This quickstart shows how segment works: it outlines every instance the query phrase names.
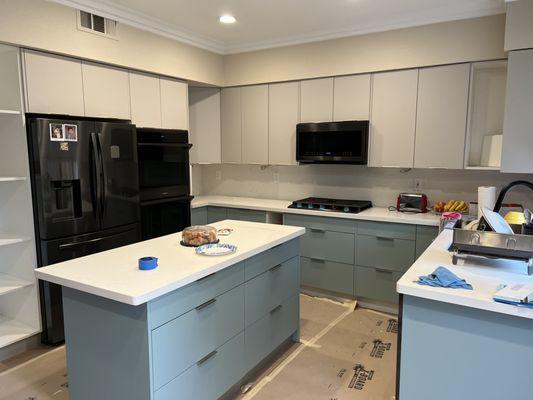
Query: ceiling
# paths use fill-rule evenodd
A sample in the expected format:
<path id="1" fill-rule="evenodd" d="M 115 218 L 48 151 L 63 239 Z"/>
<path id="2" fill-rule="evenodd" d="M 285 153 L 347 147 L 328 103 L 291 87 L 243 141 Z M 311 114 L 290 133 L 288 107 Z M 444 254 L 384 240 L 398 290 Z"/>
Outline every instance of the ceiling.
<path id="1" fill-rule="evenodd" d="M 308 42 L 433 23 L 503 13 L 505 9 L 505 0 L 149 0 L 52 0 L 60 3 L 114 19 L 120 22 L 143 29 L 222 54 L 227 54 Z M 238 20 L 234 25 L 223 25 L 218 22 L 218 17 L 225 13 L 233 14 Z"/>

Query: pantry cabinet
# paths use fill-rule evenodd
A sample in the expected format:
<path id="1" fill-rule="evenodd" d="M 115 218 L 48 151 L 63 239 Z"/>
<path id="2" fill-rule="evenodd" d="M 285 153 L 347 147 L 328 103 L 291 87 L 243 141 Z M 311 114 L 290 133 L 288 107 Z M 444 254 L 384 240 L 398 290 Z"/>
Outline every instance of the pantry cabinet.
<path id="1" fill-rule="evenodd" d="M 160 87 L 161 119 L 161 126 L 165 129 L 178 129 L 187 130 L 189 125 L 188 118 L 188 91 L 187 84 L 183 82 L 167 78 L 159 78 Z"/>
<path id="2" fill-rule="evenodd" d="M 459 64 L 456 65 L 419 69 L 418 98 L 416 116 L 416 135 L 414 168 L 420 168 L 463 169 L 464 158 L 470 72 L 470 64 Z"/>
<path id="3" fill-rule="evenodd" d="M 407 70 L 373 74 L 372 99 L 372 106 L 370 126 L 370 138 L 369 165 L 373 167 L 413 168 L 416 118 L 418 69 Z"/>
<path id="4" fill-rule="evenodd" d="M 161 95 L 159 77 L 142 73 L 130 72 L 129 76 L 130 80 L 131 108 L 132 122 L 140 127 L 162 128 L 161 117 Z"/>
<path id="5" fill-rule="evenodd" d="M 241 88 L 237 87 L 235 88 L 226 88 L 221 90 L 221 155 L 222 163 L 233 163 L 237 164 L 242 163 L 242 132 L 241 109 Z"/>
<path id="6" fill-rule="evenodd" d="M 88 62 L 82 62 L 83 89 L 83 94 L 85 109 L 85 115 L 93 117 L 131 119 L 130 104 L 130 97 L 129 76 L 126 70 L 116 68 Z"/>
<path id="7" fill-rule="evenodd" d="M 268 165 L 268 149 L 269 123 L 268 108 L 269 103 L 268 90 L 268 85 L 256 85 L 254 86 L 246 86 L 241 89 L 241 105 L 242 109 L 241 113 L 242 123 L 242 162 L 245 164 L 251 164 Z"/>
<path id="8" fill-rule="evenodd" d="M 25 50 L 24 55 L 25 86 L 26 94 L 26 108 L 27 112 L 63 114 L 77 116 L 84 116 L 84 108 L 82 74 L 82 61 L 65 57 Z"/>
<path id="9" fill-rule="evenodd" d="M 269 111 L 268 109 L 269 143 L 268 149 L 269 157 L 269 164 L 274 165 L 297 165 L 295 156 L 296 152 L 296 125 L 299 121 L 299 82 L 289 82 L 269 85 Z"/>
<path id="10" fill-rule="evenodd" d="M 301 81 L 300 86 L 300 122 L 327 122 L 333 120 L 333 78 L 326 78 L 324 79 L 316 79 Z"/>
<path id="11" fill-rule="evenodd" d="M 370 94 L 371 82 L 370 74 L 361 74 L 363 75 L 344 76 L 334 78 L 333 121 L 360 120 L 369 120 L 370 108 Z"/>

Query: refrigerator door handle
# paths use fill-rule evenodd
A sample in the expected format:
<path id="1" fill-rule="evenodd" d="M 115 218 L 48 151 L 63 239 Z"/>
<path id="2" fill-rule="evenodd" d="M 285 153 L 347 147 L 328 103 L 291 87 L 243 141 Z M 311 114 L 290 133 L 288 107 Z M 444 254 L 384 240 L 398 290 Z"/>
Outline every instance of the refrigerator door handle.
<path id="1" fill-rule="evenodd" d="M 102 238 L 97 238 L 85 241 L 77 242 L 73 242 L 61 244 L 59 245 L 59 249 L 63 249 L 75 247 L 84 245 L 89 244 L 95 243 L 101 241 L 105 239 L 105 237 L 100 237 Z"/>
<path id="2" fill-rule="evenodd" d="M 91 197 L 93 202 L 93 206 L 95 217 L 99 218 L 101 212 L 100 209 L 101 200 L 100 202 L 101 182 L 101 177 L 102 173 L 101 168 L 100 153 L 98 149 L 97 139 L 95 133 L 91 132 L 90 135 L 91 141 L 91 145 L 92 169 L 91 174 L 93 174 L 95 179 L 94 182 L 91 179 Z"/>
<path id="3" fill-rule="evenodd" d="M 100 187 L 99 196 L 100 208 L 99 206 L 100 211 L 99 216 L 100 220 L 103 220 L 105 212 L 105 208 L 106 204 L 105 199 L 105 174 L 103 157 L 101 144 L 100 137 L 101 133 L 96 133 L 95 135 L 96 139 L 100 165 Z"/>

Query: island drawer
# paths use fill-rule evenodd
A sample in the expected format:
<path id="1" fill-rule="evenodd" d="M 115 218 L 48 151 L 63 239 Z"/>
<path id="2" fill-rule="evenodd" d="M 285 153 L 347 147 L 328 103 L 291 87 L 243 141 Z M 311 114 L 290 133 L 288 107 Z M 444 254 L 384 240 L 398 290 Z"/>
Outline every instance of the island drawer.
<path id="1" fill-rule="evenodd" d="M 358 235 L 356 241 L 357 241 L 356 264 L 361 266 L 374 267 L 400 272 L 405 271 L 414 263 L 415 251 L 416 246 L 415 241 L 386 237 L 381 237 Z"/>
<path id="2" fill-rule="evenodd" d="M 193 309 L 199 305 L 243 283 L 244 281 L 244 261 L 235 265 L 208 276 L 154 300 L 148 303 L 149 311 L 150 315 L 149 322 L 150 329 L 153 329 Z"/>
<path id="3" fill-rule="evenodd" d="M 154 400 L 172 400 L 181 399 L 210 400 L 217 399 L 230 389 L 231 387 L 243 377 L 245 373 L 245 354 L 244 333 L 240 333 L 220 347 L 204 355 L 194 364 L 180 375 L 154 393 Z"/>
<path id="4" fill-rule="evenodd" d="M 331 261 L 354 265 L 355 242 L 353 234 L 347 233 L 328 231 L 320 229 L 308 228 L 305 235 L 301 237 L 300 251 L 301 256 L 314 259 Z"/>
<path id="5" fill-rule="evenodd" d="M 354 265 L 301 257 L 301 284 L 308 287 L 331 291 L 352 296 L 354 295 Z"/>
<path id="6" fill-rule="evenodd" d="M 253 324 L 245 330 L 245 338 L 246 370 L 249 371 L 254 367 L 294 333 L 298 329 L 299 317 L 299 296 L 295 295 L 274 308 L 265 316 Z"/>
<path id="7" fill-rule="evenodd" d="M 365 221 L 360 221 L 357 225 L 357 231 L 358 235 L 363 235 L 387 238 L 393 238 L 411 240 L 416 240 L 416 225 L 392 223 Z"/>
<path id="8" fill-rule="evenodd" d="M 356 232 L 355 221 L 347 219 L 337 218 L 333 217 L 333 218 L 314 216 L 295 214 L 284 214 L 284 224 L 287 225 L 305 227 L 310 229 L 314 229 L 328 231 L 349 233 L 353 234 Z"/>
<path id="9" fill-rule="evenodd" d="M 167 383 L 207 354 L 223 344 L 244 329 L 244 286 L 241 285 L 215 298 L 210 300 L 181 316 L 152 331 L 152 353 L 154 388 L 157 389 Z"/>
<path id="10" fill-rule="evenodd" d="M 257 276 L 251 280 L 245 283 L 245 326 L 248 326 L 262 317 L 279 304 L 298 293 L 299 289 L 299 257 L 293 257 L 293 258 Z"/>
<path id="11" fill-rule="evenodd" d="M 398 296 L 396 292 L 396 282 L 401 278 L 402 273 L 381 269 L 356 266 L 355 281 L 355 293 L 357 298 L 363 298 L 391 303 L 398 303 Z"/>
<path id="12" fill-rule="evenodd" d="M 245 280 L 247 281 L 264 272 L 296 256 L 299 252 L 299 239 L 295 239 L 276 246 L 253 257 L 245 261 Z"/>
<path id="13" fill-rule="evenodd" d="M 266 223 L 266 211 L 253 210 L 241 209 L 227 208 L 227 219 L 246 221 L 255 222 L 259 222 Z"/>

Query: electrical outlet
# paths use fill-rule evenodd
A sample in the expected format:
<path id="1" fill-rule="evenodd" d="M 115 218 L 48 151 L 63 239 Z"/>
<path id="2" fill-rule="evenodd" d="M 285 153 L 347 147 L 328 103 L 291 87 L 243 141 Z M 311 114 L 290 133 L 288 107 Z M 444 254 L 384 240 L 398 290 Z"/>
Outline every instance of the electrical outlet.
<path id="1" fill-rule="evenodd" d="M 217 170 L 215 174 L 215 177 L 217 181 L 220 181 L 222 178 L 222 174 L 221 170 Z"/>
<path id="2" fill-rule="evenodd" d="M 414 189 L 417 191 L 421 191 L 423 186 L 423 182 L 422 179 L 415 179 L 414 184 Z"/>
<path id="3" fill-rule="evenodd" d="M 279 183 L 279 179 L 280 177 L 278 172 L 274 172 L 276 173 L 273 173 L 273 179 L 274 183 L 278 184 Z"/>

